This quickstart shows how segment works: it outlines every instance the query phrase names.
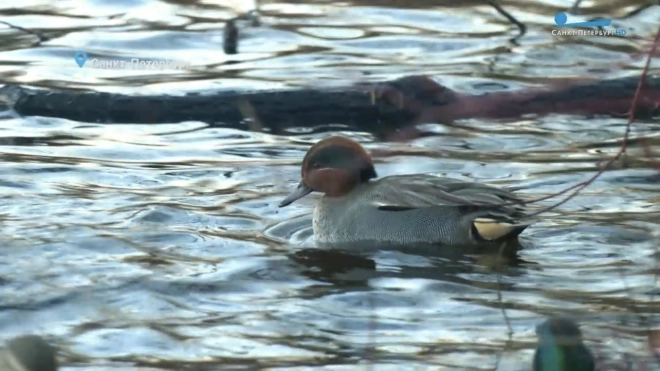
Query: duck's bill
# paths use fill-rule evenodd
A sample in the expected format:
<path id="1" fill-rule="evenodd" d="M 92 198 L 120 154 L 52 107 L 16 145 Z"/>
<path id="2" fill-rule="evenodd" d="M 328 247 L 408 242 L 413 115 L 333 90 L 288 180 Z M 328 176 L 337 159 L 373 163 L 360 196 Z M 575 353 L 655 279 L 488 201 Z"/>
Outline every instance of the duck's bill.
<path id="1" fill-rule="evenodd" d="M 279 207 L 284 207 L 289 205 L 299 199 L 304 197 L 314 190 L 308 186 L 301 180 L 297 188 L 288 195 L 279 205 Z"/>

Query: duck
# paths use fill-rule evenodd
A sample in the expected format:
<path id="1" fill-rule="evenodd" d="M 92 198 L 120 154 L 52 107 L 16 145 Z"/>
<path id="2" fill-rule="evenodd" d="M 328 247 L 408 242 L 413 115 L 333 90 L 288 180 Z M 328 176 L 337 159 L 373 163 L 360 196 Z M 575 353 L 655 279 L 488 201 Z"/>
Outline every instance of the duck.
<path id="1" fill-rule="evenodd" d="M 295 189 L 279 203 L 279 208 L 285 207 L 313 192 L 323 193 L 313 212 L 313 230 L 316 243 L 323 244 L 380 243 L 401 245 L 418 244 L 474 246 L 498 244 L 516 239 L 533 221 L 524 209 L 524 201 L 514 194 L 515 190 L 500 188 L 479 183 L 435 176 L 430 174 L 393 175 L 379 179 L 371 156 L 358 142 L 343 136 L 330 136 L 313 144 L 302 160 L 301 179 Z"/>
<path id="2" fill-rule="evenodd" d="M 56 349 L 47 343 L 44 339 L 37 335 L 24 335 L 9 340 L 4 348 L 0 348 L 0 370 L 7 371 L 58 371 L 58 366 L 56 355 Z"/>
<path id="3" fill-rule="evenodd" d="M 533 371 L 596 371 L 596 361 L 593 354 L 583 342 L 582 334 L 576 322 L 570 318 L 560 317 L 553 317 L 546 320 L 535 328 L 538 339 L 538 343 L 533 360 Z"/>

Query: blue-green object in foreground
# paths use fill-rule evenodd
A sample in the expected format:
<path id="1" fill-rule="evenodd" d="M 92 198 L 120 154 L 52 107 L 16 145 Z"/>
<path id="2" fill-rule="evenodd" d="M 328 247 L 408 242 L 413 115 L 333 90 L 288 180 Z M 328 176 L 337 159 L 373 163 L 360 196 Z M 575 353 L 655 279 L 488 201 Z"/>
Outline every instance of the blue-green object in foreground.
<path id="1" fill-rule="evenodd" d="M 595 360 L 592 353 L 584 344 L 582 338 L 582 334 L 578 326 L 573 320 L 565 318 L 551 318 L 536 327 L 536 331 L 538 338 L 538 342 L 533 362 L 533 371 L 595 371 Z"/>
<path id="2" fill-rule="evenodd" d="M 8 342 L 4 348 L 0 348 L 0 371 L 57 371 L 58 367 L 56 357 L 56 350 L 40 337 L 35 335 L 25 335 L 13 339 Z"/>

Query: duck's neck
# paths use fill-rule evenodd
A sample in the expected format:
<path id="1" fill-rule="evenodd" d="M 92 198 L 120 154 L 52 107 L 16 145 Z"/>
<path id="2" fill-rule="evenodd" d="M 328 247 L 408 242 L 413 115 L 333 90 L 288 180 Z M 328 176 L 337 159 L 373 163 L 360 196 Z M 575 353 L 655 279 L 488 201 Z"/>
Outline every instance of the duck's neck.
<path id="1" fill-rule="evenodd" d="M 360 183 L 351 189 L 348 193 L 344 193 L 339 195 L 333 195 L 325 194 L 323 199 L 331 202 L 334 201 L 338 201 L 343 200 L 348 197 L 356 197 L 354 195 L 362 192 L 375 183 L 375 181 L 370 181 L 369 180 Z"/>

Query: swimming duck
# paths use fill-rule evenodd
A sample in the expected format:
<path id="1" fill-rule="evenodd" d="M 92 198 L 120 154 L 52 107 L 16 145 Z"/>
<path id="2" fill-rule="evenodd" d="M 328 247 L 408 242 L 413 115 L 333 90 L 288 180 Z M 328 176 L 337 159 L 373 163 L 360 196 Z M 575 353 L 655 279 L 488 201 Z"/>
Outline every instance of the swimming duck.
<path id="1" fill-rule="evenodd" d="M 493 243 L 514 239 L 531 224 L 522 208 L 522 200 L 508 190 L 482 184 L 423 174 L 389 176 L 378 180 L 372 158 L 359 143 L 342 136 L 332 136 L 319 141 L 311 147 L 303 159 L 299 185 L 278 206 L 284 207 L 314 191 L 325 193 L 315 208 L 313 219 L 313 230 L 317 242 L 331 244 L 366 242 L 405 244 L 476 245 Z"/>
<path id="2" fill-rule="evenodd" d="M 57 371 L 58 366 L 55 354 L 56 350 L 40 337 L 36 335 L 25 335 L 10 340 L 4 349 L 0 348 L 0 370 L 5 371 Z"/>
<path id="3" fill-rule="evenodd" d="M 582 338 L 582 334 L 578 326 L 573 320 L 565 318 L 558 317 L 549 319 L 537 326 L 536 331 L 538 338 L 538 343 L 536 351 L 534 355 L 533 366 L 533 371 L 594 371 L 596 368 L 596 363 L 593 355 L 583 342 Z"/>

